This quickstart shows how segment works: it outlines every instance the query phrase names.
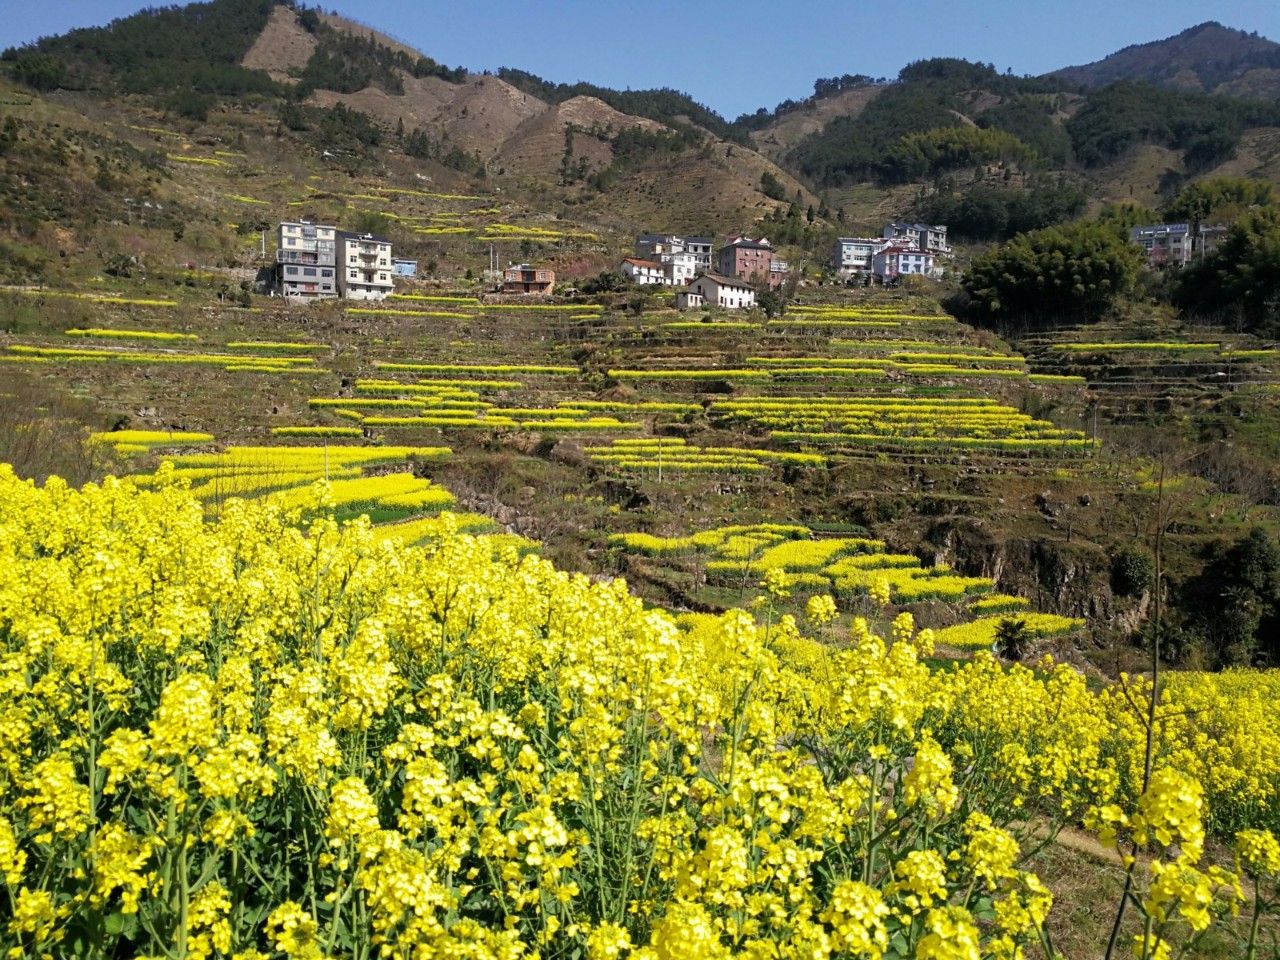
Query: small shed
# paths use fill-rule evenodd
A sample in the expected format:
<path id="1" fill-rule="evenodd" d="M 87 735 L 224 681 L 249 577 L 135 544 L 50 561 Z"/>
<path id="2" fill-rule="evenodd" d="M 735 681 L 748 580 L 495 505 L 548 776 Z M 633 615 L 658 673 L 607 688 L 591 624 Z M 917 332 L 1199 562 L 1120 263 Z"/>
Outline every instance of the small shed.
<path id="1" fill-rule="evenodd" d="M 702 308 L 705 304 L 705 299 L 702 293 L 694 290 L 682 290 L 676 294 L 676 308 L 679 310 L 689 310 Z"/>

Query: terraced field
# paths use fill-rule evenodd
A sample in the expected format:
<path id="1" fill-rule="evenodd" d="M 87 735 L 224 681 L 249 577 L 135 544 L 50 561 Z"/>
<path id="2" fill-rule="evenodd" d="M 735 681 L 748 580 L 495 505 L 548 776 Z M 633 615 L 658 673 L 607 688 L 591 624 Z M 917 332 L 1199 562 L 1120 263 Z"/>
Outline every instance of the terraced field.
<path id="1" fill-rule="evenodd" d="M 35 318 L 31 331 L 6 338 L 0 358 L 90 394 L 122 415 L 120 435 L 103 439 L 144 471 L 164 457 L 213 506 L 233 495 L 265 495 L 292 504 L 316 478 L 328 477 L 344 511 L 400 521 L 459 504 L 429 477 L 438 474 L 466 485 L 469 466 L 514 445 L 533 472 L 557 448 L 561 481 L 592 491 L 585 513 L 598 512 L 596 550 L 628 521 L 624 507 L 647 528 L 679 522 L 675 512 L 642 508 L 678 489 L 712 507 L 770 511 L 779 492 L 866 462 L 910 470 L 923 459 L 1008 465 L 1031 475 L 1086 466 L 1095 449 L 1081 429 L 1020 410 L 1020 397 L 1068 398 L 1080 389 L 1076 379 L 1033 380 L 1022 358 L 997 341 L 979 338 L 923 301 L 900 299 L 802 307 L 780 320 L 672 320 L 673 314 L 617 312 L 592 303 L 511 303 L 420 289 L 379 304 L 241 308 L 126 302 L 148 298 L 103 295 L 92 304 L 96 323 L 62 323 L 62 304 L 82 300 L 83 291 L 13 292 Z M 940 627 L 965 617 L 970 592 L 991 591 L 991 579 L 954 577 L 938 566 L 890 562 L 883 569 L 849 557 L 834 571 L 786 569 L 814 588 L 819 577 L 848 613 L 860 608 L 860 596 L 883 580 L 895 605 L 935 599 L 953 607 L 935 612 Z M 713 567 L 712 595 L 735 583 L 754 589 L 762 569 L 752 563 L 731 572 Z M 457 450 L 451 463 L 421 451 Z M 406 472 L 395 482 L 364 475 Z M 387 452 L 362 464 L 360 450 Z"/>

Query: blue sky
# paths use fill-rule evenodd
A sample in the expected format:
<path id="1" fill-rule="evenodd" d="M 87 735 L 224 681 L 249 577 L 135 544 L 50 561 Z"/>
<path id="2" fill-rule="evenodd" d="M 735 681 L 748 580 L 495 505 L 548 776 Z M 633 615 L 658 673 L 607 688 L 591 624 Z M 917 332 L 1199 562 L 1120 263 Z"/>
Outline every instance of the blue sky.
<path id="1" fill-rule="evenodd" d="M 676 87 L 730 118 L 810 94 L 814 78 L 850 73 L 892 77 L 907 62 L 933 56 L 959 56 L 1027 75 L 1094 60 L 1127 45 L 1165 37 L 1209 18 L 1280 41 L 1280 3 L 1275 0 L 1165 0 L 1161 3 L 1100 0 L 916 0 L 902 4 L 871 3 L 866 0 L 736 0 L 732 3 L 665 0 L 620 3 L 613 0 L 490 0 L 484 3 L 445 3 L 434 0 L 324 0 L 320 5 L 363 20 L 448 64 L 478 70 L 515 66 L 555 81 L 585 80 L 615 88 Z M 0 0 L 0 48 L 77 27 L 100 24 L 146 5 L 138 0 L 61 0 L 57 3 Z"/>

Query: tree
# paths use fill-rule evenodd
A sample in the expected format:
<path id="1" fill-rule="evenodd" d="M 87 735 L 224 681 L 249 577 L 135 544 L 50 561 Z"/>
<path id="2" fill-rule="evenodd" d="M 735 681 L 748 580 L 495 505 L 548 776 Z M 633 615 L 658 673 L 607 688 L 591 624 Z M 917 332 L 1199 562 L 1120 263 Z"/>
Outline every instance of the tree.
<path id="1" fill-rule="evenodd" d="M 356 213 L 352 221 L 352 229 L 357 233 L 366 234 L 385 235 L 391 226 L 391 220 L 384 212 L 365 210 Z"/>
<path id="2" fill-rule="evenodd" d="M 786 201 L 786 193 L 782 184 L 774 174 L 770 171 L 766 170 L 761 174 L 759 190 L 767 197 L 777 201 Z"/>
<path id="3" fill-rule="evenodd" d="M 1275 192 L 1272 183 L 1239 177 L 1209 177 L 1189 185 L 1164 207 L 1164 215 L 1167 220 L 1200 222 L 1213 218 L 1221 220 L 1232 219 L 1250 207 L 1270 205 L 1276 201 Z"/>
<path id="4" fill-rule="evenodd" d="M 65 82 L 65 67 L 61 61 L 47 54 L 31 53 L 24 53 L 16 59 L 13 69 L 13 74 L 15 79 L 41 92 L 57 89 Z"/>
<path id="5" fill-rule="evenodd" d="M 995 637 L 995 651 L 999 657 L 1012 661 L 1020 661 L 1025 654 L 1030 644 L 1032 638 L 1025 621 L 1020 618 L 1007 617 L 1001 620 L 997 626 Z"/>
<path id="6" fill-rule="evenodd" d="M 1199 263 L 1184 271 L 1175 293 L 1175 302 L 1184 309 L 1203 314 L 1233 314 L 1248 328 L 1267 334 L 1280 330 L 1280 208 L 1266 207 L 1250 212 L 1236 222 L 1216 249 Z"/>
<path id="7" fill-rule="evenodd" d="M 994 325 L 1023 320 L 1041 326 L 1060 321 L 1095 320 L 1133 287 L 1142 264 L 1140 251 L 1107 226 L 1089 223 L 1075 223 L 1016 235 L 1012 240 L 975 259 L 961 282 L 968 297 L 967 311 L 976 322 Z"/>
<path id="8" fill-rule="evenodd" d="M 1280 547 L 1263 529 L 1255 528 L 1233 544 L 1220 546 L 1213 551 L 1201 573 L 1187 582 L 1182 589 L 1183 606 L 1192 611 L 1190 620 L 1203 640 L 1210 665 L 1220 667 L 1258 663 L 1275 663 L 1280 656 L 1280 639 L 1276 636 L 1280 621 Z"/>

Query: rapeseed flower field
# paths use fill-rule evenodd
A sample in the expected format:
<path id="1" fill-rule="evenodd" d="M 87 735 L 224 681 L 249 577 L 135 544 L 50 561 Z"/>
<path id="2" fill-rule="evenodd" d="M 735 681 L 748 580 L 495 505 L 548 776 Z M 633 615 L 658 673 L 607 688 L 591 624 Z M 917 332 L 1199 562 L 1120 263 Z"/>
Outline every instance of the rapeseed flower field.
<path id="1" fill-rule="evenodd" d="M 1149 686 L 1135 677 L 1096 691 L 1069 665 L 1005 666 L 986 653 L 942 669 L 926 664 L 935 636 L 901 613 L 881 636 L 860 618 L 837 640 L 819 643 L 772 605 L 788 591 L 781 567 L 766 572 L 759 611 L 672 616 L 633 597 L 622 580 L 595 581 L 465 532 L 443 514 L 422 547 L 377 536 L 367 518 L 336 521 L 322 483 L 313 495 L 226 501 L 214 520 L 171 469 L 162 468 L 144 488 L 114 478 L 76 491 L 55 478 L 39 488 L 0 468 L 0 871 L 9 908 L 0 935 L 8 956 L 620 958 L 899 957 L 958 960 L 1056 954 L 1046 924 L 1053 898 L 1028 861 L 1045 835 L 1082 822 L 1133 859 L 1136 958 L 1191 954 L 1239 908 L 1271 912 L 1280 864 L 1280 732 L 1272 673 L 1178 674 L 1159 701 L 1149 780 L 1143 776 Z M 1206 840 L 1234 838 L 1235 869 L 1204 861 Z M 808 623 L 831 626 L 831 599 L 806 605 Z M 402 477 L 403 494 L 419 507 L 423 490 Z M 719 531 L 717 544 L 736 538 L 780 531 Z"/>

